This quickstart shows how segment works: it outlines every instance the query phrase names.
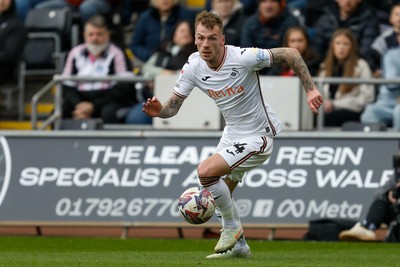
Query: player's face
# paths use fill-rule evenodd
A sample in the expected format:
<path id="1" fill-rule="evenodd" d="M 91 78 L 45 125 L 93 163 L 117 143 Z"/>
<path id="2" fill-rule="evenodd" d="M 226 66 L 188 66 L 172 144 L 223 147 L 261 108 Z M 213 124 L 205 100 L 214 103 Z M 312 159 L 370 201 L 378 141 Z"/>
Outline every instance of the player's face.
<path id="1" fill-rule="evenodd" d="M 224 49 L 225 39 L 220 28 L 216 26 L 212 29 L 208 29 L 200 23 L 196 29 L 195 39 L 195 43 L 202 59 L 205 60 L 210 67 L 218 67 L 222 60 L 224 53 Z"/>

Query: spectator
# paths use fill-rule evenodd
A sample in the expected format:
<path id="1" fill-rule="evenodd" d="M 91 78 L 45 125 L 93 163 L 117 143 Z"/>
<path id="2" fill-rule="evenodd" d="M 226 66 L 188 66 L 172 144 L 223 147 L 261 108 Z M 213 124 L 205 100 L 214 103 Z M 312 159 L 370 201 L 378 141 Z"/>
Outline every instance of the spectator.
<path id="1" fill-rule="evenodd" d="M 320 18 L 324 13 L 327 8 L 328 10 L 330 5 L 334 5 L 335 0 L 321 0 L 317 1 L 307 1 L 307 2 L 304 13 L 305 23 L 308 33 L 312 42 L 314 44 L 315 28 L 317 23 Z"/>
<path id="2" fill-rule="evenodd" d="M 397 193 L 400 189 L 400 183 L 397 176 L 393 175 L 383 186 L 376 191 L 372 204 L 370 206 L 366 217 L 363 221 L 356 224 L 349 230 L 342 231 L 339 235 L 339 239 L 342 241 L 376 241 L 376 236 L 375 231 L 379 229 L 383 223 L 389 226 L 391 222 L 395 220 L 398 215 L 399 217 L 398 211 L 396 211 L 396 206 L 399 205 L 398 202 L 399 195 Z"/>
<path id="3" fill-rule="evenodd" d="M 360 116 L 366 105 L 374 100 L 374 86 L 365 84 L 326 84 L 323 89 L 325 95 L 324 112 L 324 118 L 325 126 L 332 126 L 341 127 L 344 122 L 349 121 L 360 121 Z M 367 62 L 358 56 L 357 43 L 352 33 L 349 29 L 338 29 L 333 35 L 329 45 L 329 49 L 326 58 L 321 66 L 320 77 L 341 77 L 366 79 L 371 78 L 372 74 Z"/>
<path id="4" fill-rule="evenodd" d="M 246 16 L 252 15 L 256 12 L 257 8 L 258 0 L 240 0 L 240 2 L 243 11 Z M 206 4 L 205 9 L 210 11 L 213 9 L 212 4 L 213 0 L 206 0 Z"/>
<path id="5" fill-rule="evenodd" d="M 225 43 L 229 45 L 240 46 L 240 35 L 242 26 L 246 17 L 243 10 L 243 6 L 239 0 L 212 0 L 212 12 L 218 15 L 222 19 L 224 28 L 223 27 L 223 32 L 225 36 Z"/>
<path id="6" fill-rule="evenodd" d="M 312 46 L 311 47 L 309 36 L 308 38 L 307 30 L 303 27 L 298 26 L 298 27 L 289 28 L 284 37 L 283 44 L 284 47 L 289 47 L 297 49 L 301 55 L 307 66 L 312 76 L 316 75 L 319 68 L 319 65 L 321 62 L 320 56 L 316 53 Z M 287 64 L 282 64 L 284 65 L 273 66 L 270 73 L 271 75 L 288 76 L 296 76 L 293 70 L 289 68 Z"/>
<path id="7" fill-rule="evenodd" d="M 372 50 L 370 54 L 369 62 L 372 69 L 374 73 L 374 77 L 381 77 L 381 63 L 382 57 L 388 50 L 392 48 L 399 47 L 400 43 L 400 3 L 393 5 L 391 11 L 389 20 L 392 26 L 386 30 L 376 38 L 372 44 Z"/>
<path id="8" fill-rule="evenodd" d="M 384 122 L 387 126 L 391 126 L 398 131 L 400 131 L 400 84 L 384 84 L 380 86 L 379 93 L 377 97 L 377 101 L 371 104 L 367 105 L 365 110 L 361 116 L 361 121 L 364 123 L 375 123 Z M 390 49 L 383 57 L 383 74 L 384 78 L 389 79 L 400 78 L 400 48 L 393 49 Z"/>
<path id="9" fill-rule="evenodd" d="M 389 20 L 390 15 L 392 7 L 395 5 L 400 3 L 400 0 L 366 0 L 367 3 L 374 9 L 380 25 L 380 29 L 382 33 L 386 28 L 390 27 Z"/>
<path id="10" fill-rule="evenodd" d="M 106 20 L 100 14 L 89 18 L 84 27 L 84 37 L 85 43 L 74 47 L 69 53 L 63 73 L 63 75 L 91 76 L 120 75 L 128 75 L 126 64 L 123 51 L 110 42 L 110 34 L 107 28 Z M 114 82 L 83 82 L 65 81 L 63 84 L 63 118 L 83 119 L 94 118 L 101 118 L 104 123 L 116 123 L 121 122 L 117 116 L 117 112 L 120 108 L 130 106 L 135 99 L 130 91 L 121 84 L 117 84 Z"/>
<path id="11" fill-rule="evenodd" d="M 121 14 L 122 18 L 122 22 L 124 26 L 133 26 L 133 24 L 136 19 L 137 15 L 141 13 L 146 10 L 149 6 L 149 0 L 121 0 L 122 2 L 120 6 Z"/>
<path id="12" fill-rule="evenodd" d="M 299 23 L 297 19 L 287 11 L 285 1 L 275 0 L 260 0 L 258 6 L 258 12 L 247 18 L 242 29 L 241 41 L 240 47 L 254 47 L 271 48 L 280 47 L 283 42 L 283 36 L 288 29 L 294 26 L 299 26 Z M 270 68 L 265 68 L 259 73 L 265 75 L 269 74 Z"/>
<path id="13" fill-rule="evenodd" d="M 240 0 L 241 5 L 242 4 L 243 8 L 243 12 L 244 12 L 246 16 L 252 15 L 256 12 L 258 7 L 258 2 L 261 0 Z M 308 0 L 281 0 L 281 2 L 286 2 L 288 7 L 290 11 L 298 10 L 302 11 L 306 8 Z M 206 10 L 211 10 L 212 8 L 212 0 L 207 0 L 206 3 Z"/>
<path id="14" fill-rule="evenodd" d="M 12 81 L 15 76 L 15 70 L 21 54 L 24 48 L 26 41 L 27 35 L 26 30 L 23 25 L 21 21 L 17 17 L 16 13 L 15 0 L 0 0 L 0 71 L 0 84 Z"/>
<path id="15" fill-rule="evenodd" d="M 143 67 L 143 75 L 146 76 L 154 77 L 160 74 L 166 75 L 173 74 L 177 74 L 177 71 L 182 69 L 183 65 L 187 62 L 188 58 L 192 53 L 197 51 L 196 47 L 194 44 L 194 31 L 193 26 L 190 21 L 182 20 L 176 25 L 171 38 L 162 45 L 146 62 Z M 142 102 L 133 106 L 126 117 L 125 123 L 130 124 L 151 124 L 153 119 L 142 112 Z M 142 89 L 144 93 L 143 100 L 153 96 L 153 84 L 146 84 Z"/>
<path id="16" fill-rule="evenodd" d="M 134 33 L 133 31 L 130 47 L 135 57 L 144 62 L 147 61 L 154 52 L 162 43 L 164 41 L 169 39 L 176 24 L 179 20 L 186 19 L 194 23 L 195 16 L 195 12 L 179 5 L 179 0 L 151 0 L 151 5 L 148 10 L 141 13 L 136 23 Z"/>
<path id="17" fill-rule="evenodd" d="M 347 28 L 351 30 L 356 38 L 361 56 L 365 58 L 370 50 L 371 45 L 373 41 L 379 34 L 379 24 L 374 13 L 368 5 L 361 0 L 336 0 L 336 4 L 326 6 L 324 14 L 319 19 L 315 27 L 315 33 L 314 44 L 319 54 L 324 58 L 332 35 L 338 28 Z"/>
<path id="18" fill-rule="evenodd" d="M 143 75 L 148 76 L 154 77 L 160 74 L 176 74 L 178 70 L 181 70 L 182 66 L 186 63 L 188 58 L 192 53 L 197 51 L 196 47 L 194 43 L 194 33 L 193 26 L 189 20 L 183 20 L 178 22 L 174 30 L 170 39 L 164 42 L 146 62 L 143 67 L 142 71 Z"/>

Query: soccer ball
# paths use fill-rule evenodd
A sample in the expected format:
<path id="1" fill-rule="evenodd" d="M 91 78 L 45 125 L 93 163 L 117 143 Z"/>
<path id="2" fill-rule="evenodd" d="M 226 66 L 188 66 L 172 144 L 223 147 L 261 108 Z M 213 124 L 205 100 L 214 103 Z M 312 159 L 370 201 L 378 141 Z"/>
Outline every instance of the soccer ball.
<path id="1" fill-rule="evenodd" d="M 206 189 L 200 189 L 197 187 L 191 187 L 183 192 L 178 201 L 178 207 L 181 214 L 186 221 L 191 224 L 202 224 L 206 222 L 213 216 L 215 209 L 215 202 L 210 192 Z"/>

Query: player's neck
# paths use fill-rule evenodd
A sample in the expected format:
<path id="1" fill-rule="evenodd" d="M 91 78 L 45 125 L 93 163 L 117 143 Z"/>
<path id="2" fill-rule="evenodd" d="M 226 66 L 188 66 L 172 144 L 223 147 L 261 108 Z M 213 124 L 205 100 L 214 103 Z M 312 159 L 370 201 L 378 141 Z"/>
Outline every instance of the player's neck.
<path id="1" fill-rule="evenodd" d="M 219 52 L 214 59 L 215 60 L 209 61 L 207 63 L 208 67 L 215 70 L 219 68 L 221 65 L 224 59 L 226 47 L 225 48 L 225 44 L 222 49 Z"/>

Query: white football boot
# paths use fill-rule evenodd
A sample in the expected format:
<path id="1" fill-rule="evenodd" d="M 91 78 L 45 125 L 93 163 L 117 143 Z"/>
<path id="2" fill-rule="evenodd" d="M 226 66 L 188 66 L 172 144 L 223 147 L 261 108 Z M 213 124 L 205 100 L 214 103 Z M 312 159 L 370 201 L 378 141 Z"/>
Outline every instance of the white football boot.
<path id="1" fill-rule="evenodd" d="M 227 258 L 242 258 L 247 257 L 251 255 L 250 247 L 249 246 L 246 242 L 244 236 L 242 236 L 236 243 L 233 248 L 224 252 L 219 253 L 215 253 L 207 256 L 206 259 L 210 259 Z"/>
<path id="2" fill-rule="evenodd" d="M 219 240 L 214 250 L 215 253 L 219 253 L 227 251 L 233 248 L 239 238 L 240 239 L 243 235 L 243 229 L 241 224 L 236 228 L 232 228 L 232 229 L 228 228 L 224 228 L 222 232 L 221 233 Z"/>

